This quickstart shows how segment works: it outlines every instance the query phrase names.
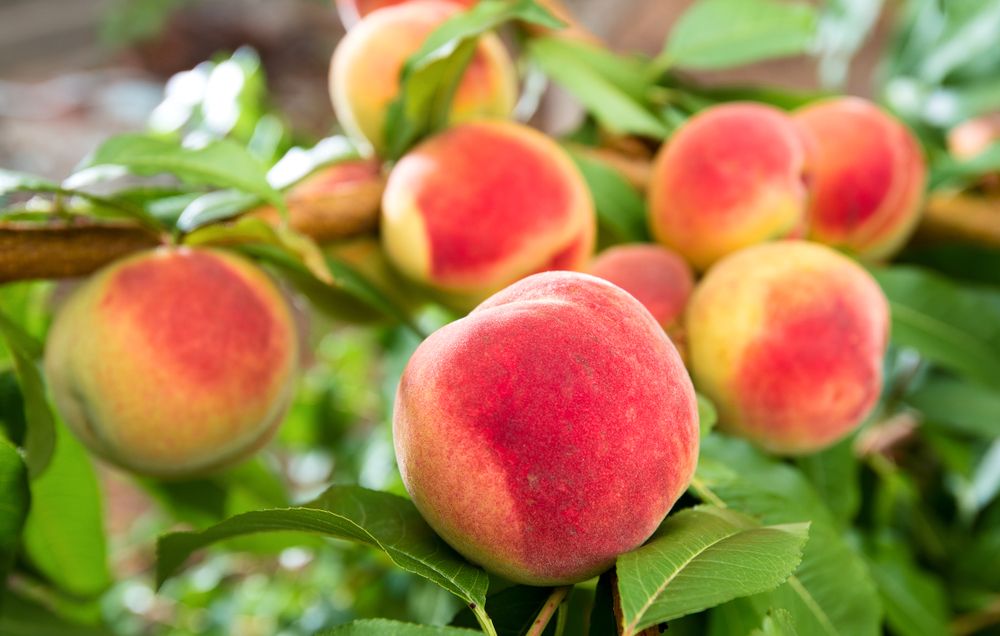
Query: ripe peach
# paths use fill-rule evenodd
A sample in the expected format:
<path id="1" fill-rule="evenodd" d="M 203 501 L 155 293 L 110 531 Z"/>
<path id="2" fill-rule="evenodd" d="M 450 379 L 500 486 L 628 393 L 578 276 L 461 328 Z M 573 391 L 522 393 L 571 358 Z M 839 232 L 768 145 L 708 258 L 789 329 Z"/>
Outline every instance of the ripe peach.
<path id="1" fill-rule="evenodd" d="M 549 271 L 529 277 L 492 296 L 466 317 L 439 329 L 420 345 L 406 367 L 397 394 L 393 425 L 396 455 L 406 488 L 430 525 L 465 557 L 513 581 L 534 585 L 567 584 L 592 577 L 610 566 L 617 555 L 637 547 L 648 538 L 689 484 L 698 456 L 698 421 L 694 391 L 680 358 L 661 328 L 639 302 L 616 286 L 587 274 Z"/>
<path id="2" fill-rule="evenodd" d="M 350 29 L 370 13 L 383 8 L 411 2 L 415 0 L 335 0 L 336 7 L 341 21 L 346 29 Z M 479 0 L 449 0 L 466 8 L 473 6 Z"/>
<path id="3" fill-rule="evenodd" d="M 882 385 L 882 361 L 888 341 L 888 302 L 874 279 L 855 262 L 823 245 L 799 241 L 780 241 L 747 248 L 717 263 L 695 290 L 686 317 L 690 364 L 697 387 L 715 402 L 720 414 L 720 428 L 749 439 L 772 452 L 795 454 L 814 452 L 829 446 L 856 428 L 876 404 Z"/>
<path id="4" fill-rule="evenodd" d="M 589 272 L 621 287 L 642 303 L 676 343 L 680 333 L 680 320 L 694 286 L 693 274 L 690 267 L 677 253 L 657 245 L 641 244 L 630 244 L 612 247 L 599 254 L 590 265 Z"/>
<path id="5" fill-rule="evenodd" d="M 906 127 L 873 104 L 860 98 L 833 98 L 804 107 L 795 113 L 794 118 L 806 141 L 812 195 L 809 210 L 809 238 L 868 259 L 881 259 L 891 256 L 904 244 L 918 222 L 926 178 L 926 169 L 920 146 Z"/>
<path id="6" fill-rule="evenodd" d="M 659 242 L 679 252 L 697 269 L 703 270 L 722 257 L 741 248 L 767 240 L 797 235 L 803 230 L 807 193 L 803 178 L 806 151 L 791 119 L 775 108 L 760 104 L 736 102 L 706 109 L 686 122 L 660 150 L 654 164 L 649 186 L 650 220 L 652 232 Z"/>
<path id="7" fill-rule="evenodd" d="M 165 248 L 139 254 L 105 267 L 79 288 L 59 313 L 50 333 L 44 365 L 56 404 L 69 427 L 95 454 L 135 472 L 164 477 L 187 476 L 230 465 L 264 445 L 281 420 L 292 393 L 298 354 L 293 316 L 278 289 L 261 270 L 240 257 L 214 250 Z"/>
<path id="8" fill-rule="evenodd" d="M 483 121 L 459 125 L 431 138 L 402 158 L 390 174 L 383 200 L 381 225 L 383 245 L 390 260 L 407 276 L 434 289 L 477 301 L 529 274 L 545 270 L 583 268 L 591 254 L 596 230 L 593 204 L 586 183 L 566 153 L 551 139 L 527 126 L 501 121 Z"/>
<path id="9" fill-rule="evenodd" d="M 357 142 L 370 148 L 377 154 L 382 154 L 385 146 L 384 130 L 388 106 L 398 96 L 400 74 L 406 59 L 418 50 L 433 29 L 460 10 L 460 5 L 440 0 L 425 0 L 382 9 L 365 18 L 343 38 L 334 52 L 330 72 L 330 93 L 338 121 Z M 454 96 L 451 108 L 451 123 L 477 118 L 504 118 L 510 115 L 516 100 L 517 80 L 513 64 L 497 35 L 489 34 L 480 39 L 477 50 Z"/>

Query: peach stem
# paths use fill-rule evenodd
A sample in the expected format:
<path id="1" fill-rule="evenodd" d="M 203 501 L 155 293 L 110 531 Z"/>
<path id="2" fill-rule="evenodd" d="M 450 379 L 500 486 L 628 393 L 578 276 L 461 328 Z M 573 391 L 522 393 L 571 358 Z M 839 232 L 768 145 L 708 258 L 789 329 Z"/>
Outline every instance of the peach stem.
<path id="1" fill-rule="evenodd" d="M 573 586 L 563 586 L 554 589 L 539 612 L 526 635 L 527 636 L 541 636 L 555 612 L 566 598 Z"/>

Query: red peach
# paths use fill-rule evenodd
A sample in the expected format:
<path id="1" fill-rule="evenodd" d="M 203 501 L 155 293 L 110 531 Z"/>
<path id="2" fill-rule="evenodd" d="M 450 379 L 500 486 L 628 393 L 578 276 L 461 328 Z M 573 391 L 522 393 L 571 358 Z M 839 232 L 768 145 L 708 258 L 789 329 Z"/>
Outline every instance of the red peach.
<path id="1" fill-rule="evenodd" d="M 388 107 L 399 93 L 400 73 L 407 58 L 417 51 L 429 34 L 438 26 L 462 8 L 458 5 L 440 0 L 422 0 L 381 9 L 366 17 L 341 40 L 334 53 L 330 71 L 330 93 L 338 121 L 355 141 L 381 155 L 385 148 L 384 130 Z M 507 118 L 513 109 L 517 94 L 517 79 L 513 64 L 502 43 L 495 34 L 488 34 L 480 38 L 478 46 L 452 101 L 450 123 L 480 118 Z"/>
<path id="2" fill-rule="evenodd" d="M 642 303 L 676 343 L 679 335 L 680 320 L 694 286 L 694 278 L 690 267 L 677 253 L 657 245 L 641 244 L 631 244 L 612 247 L 599 254 L 590 265 L 590 273 L 615 284 L 631 294 Z"/>
<path id="3" fill-rule="evenodd" d="M 697 269 L 704 270 L 723 256 L 752 244 L 802 233 L 807 193 L 803 179 L 805 152 L 800 136 L 791 119 L 778 109 L 761 104 L 736 102 L 708 108 L 687 121 L 660 150 L 654 164 L 649 184 L 650 222 L 653 234 L 660 243 L 677 251 Z"/>
<path id="4" fill-rule="evenodd" d="M 686 316 L 690 363 L 696 386 L 717 404 L 721 429 L 747 438 L 775 453 L 800 454 L 821 450 L 847 435 L 864 420 L 878 400 L 882 384 L 882 361 L 887 345 L 889 313 L 887 300 L 875 280 L 854 261 L 823 245 L 798 241 L 780 241 L 747 248 L 715 264 L 694 292 Z"/>
<path id="5" fill-rule="evenodd" d="M 350 29 L 370 13 L 383 8 L 411 2 L 415 0 L 334 0 L 341 21 L 346 29 Z M 466 8 L 473 6 L 479 0 L 449 0 Z"/>
<path id="6" fill-rule="evenodd" d="M 477 301 L 527 275 L 544 270 L 583 268 L 592 252 L 596 230 L 593 205 L 587 185 L 565 151 L 544 134 L 522 125 L 497 121 L 461 124 L 424 142 L 401 159 L 390 174 L 383 199 L 382 238 L 387 255 L 403 274 L 436 290 Z"/>
<path id="7" fill-rule="evenodd" d="M 279 290 L 260 269 L 240 257 L 218 251 L 201 249 L 157 249 L 116 262 L 99 271 L 76 291 L 56 318 L 47 343 L 45 367 L 56 405 L 70 428 L 96 454 L 131 471 L 163 477 L 189 476 L 229 465 L 253 453 L 269 439 L 280 422 L 292 393 L 298 356 L 297 338 L 293 317 Z"/>
<path id="8" fill-rule="evenodd" d="M 618 287 L 590 275 L 568 272 L 549 272 L 528 277 L 487 300 L 466 317 L 439 329 L 420 345 L 406 367 L 399 386 L 394 415 L 394 442 L 402 478 L 418 509 L 437 532 L 467 558 L 515 582 L 536 585 L 559 585 L 585 580 L 612 566 L 616 556 L 644 543 L 688 485 L 697 461 L 699 437 L 695 394 L 679 356 L 661 328 L 639 302 Z"/>
<path id="9" fill-rule="evenodd" d="M 926 168 L 919 144 L 907 128 L 875 105 L 863 99 L 850 97 L 825 100 L 799 109 L 794 117 L 807 142 L 808 164 L 812 194 L 809 210 L 809 238 L 867 259 L 882 259 L 891 256 L 902 246 L 915 228 L 919 218 L 926 178 Z"/>

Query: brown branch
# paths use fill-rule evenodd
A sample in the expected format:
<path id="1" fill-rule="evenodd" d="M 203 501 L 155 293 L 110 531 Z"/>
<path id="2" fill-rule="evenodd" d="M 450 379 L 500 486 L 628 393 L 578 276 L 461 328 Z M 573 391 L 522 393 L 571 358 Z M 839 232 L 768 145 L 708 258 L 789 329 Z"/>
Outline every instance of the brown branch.
<path id="1" fill-rule="evenodd" d="M 918 231 L 918 238 L 922 240 L 940 241 L 945 240 L 973 243 L 990 247 L 1000 247 L 1000 197 L 981 197 L 964 194 L 932 194 L 927 203 Z"/>
<path id="2" fill-rule="evenodd" d="M 651 179 L 652 164 L 649 159 L 627 155 L 612 149 L 574 144 L 570 146 L 573 151 L 583 156 L 603 163 L 619 172 L 625 179 L 631 185 L 641 192 L 645 192 Z"/>
<path id="3" fill-rule="evenodd" d="M 0 282 L 39 279 L 76 277 L 91 273 L 107 263 L 133 252 L 153 247 L 160 243 L 159 237 L 148 230 L 135 225 L 79 223 L 48 225 L 21 223 L 0 223 Z"/>

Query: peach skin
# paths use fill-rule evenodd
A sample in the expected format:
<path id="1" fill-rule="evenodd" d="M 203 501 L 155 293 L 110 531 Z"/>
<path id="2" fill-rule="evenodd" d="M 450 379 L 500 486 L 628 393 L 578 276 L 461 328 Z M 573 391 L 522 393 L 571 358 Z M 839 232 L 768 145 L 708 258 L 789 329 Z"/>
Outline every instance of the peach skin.
<path id="1" fill-rule="evenodd" d="M 522 125 L 499 121 L 483 121 L 459 125 L 427 140 L 401 159 L 390 174 L 383 200 L 381 224 L 383 245 L 390 260 L 404 275 L 435 290 L 464 300 L 459 304 L 473 305 L 488 295 L 529 274 L 552 269 L 583 269 L 592 252 L 597 227 L 589 188 L 565 151 L 544 134 Z"/>
<path id="2" fill-rule="evenodd" d="M 352 28 L 362 19 L 374 11 L 384 8 L 421 0 L 335 0 L 337 11 L 342 23 L 346 29 Z M 473 6 L 479 0 L 448 0 L 465 8 Z"/>
<path id="3" fill-rule="evenodd" d="M 57 407 L 70 428 L 92 452 L 130 471 L 160 477 L 193 476 L 234 463 L 254 452 L 268 440 L 280 422 L 293 391 L 298 355 L 297 335 L 290 310 L 280 292 L 263 271 L 242 258 L 216 250 L 161 248 L 115 262 L 96 273 L 72 295 L 53 323 L 45 356 L 45 369 Z"/>
<path id="4" fill-rule="evenodd" d="M 865 259 L 876 260 L 888 258 L 901 248 L 915 228 L 919 218 L 926 180 L 926 168 L 919 144 L 906 127 L 872 103 L 859 98 L 847 97 L 821 101 L 798 110 L 793 117 L 805 137 L 812 194 L 809 210 L 809 238 Z"/>
<path id="5" fill-rule="evenodd" d="M 760 104 L 735 102 L 709 108 L 694 116 L 679 129 L 659 151 L 655 160 L 649 184 L 650 226 L 656 240 L 679 253 L 698 270 L 705 270 L 718 259 L 741 248 L 768 240 L 798 235 L 803 231 L 807 193 L 804 181 L 805 151 L 799 134 L 790 118 L 778 109 Z"/>
<path id="6" fill-rule="evenodd" d="M 399 93 L 400 74 L 407 58 L 417 51 L 434 28 L 461 10 L 461 6 L 441 0 L 423 0 L 380 9 L 366 17 L 341 40 L 333 55 L 330 72 L 330 93 L 338 121 L 357 143 L 378 155 L 383 154 L 385 147 L 384 131 L 388 107 Z M 450 124 L 479 118 L 507 118 L 510 114 L 517 99 L 517 78 L 513 64 L 500 39 L 494 34 L 487 34 L 480 39 L 475 53 L 452 100 Z"/>
<path id="7" fill-rule="evenodd" d="M 617 555 L 639 546 L 651 535 L 689 483 L 697 461 L 699 437 L 696 401 L 691 382 L 673 345 L 646 309 L 628 293 L 602 279 L 574 272 L 547 272 L 528 277 L 486 300 L 469 315 L 438 330 L 418 347 L 405 369 L 397 394 L 394 415 L 394 442 L 401 475 L 413 501 L 432 527 L 465 557 L 515 582 L 540 586 L 569 584 L 593 577 L 612 565 Z"/>
<path id="8" fill-rule="evenodd" d="M 785 454 L 802 454 L 820 451 L 853 431 L 875 406 L 881 390 L 883 357 L 887 346 L 889 313 L 887 300 L 875 280 L 853 260 L 823 245 L 801 241 L 780 241 L 750 247 L 728 257 L 713 267 L 695 290 L 686 315 L 690 367 L 697 387 L 717 404 L 721 429 L 747 438 L 769 451 Z"/>

